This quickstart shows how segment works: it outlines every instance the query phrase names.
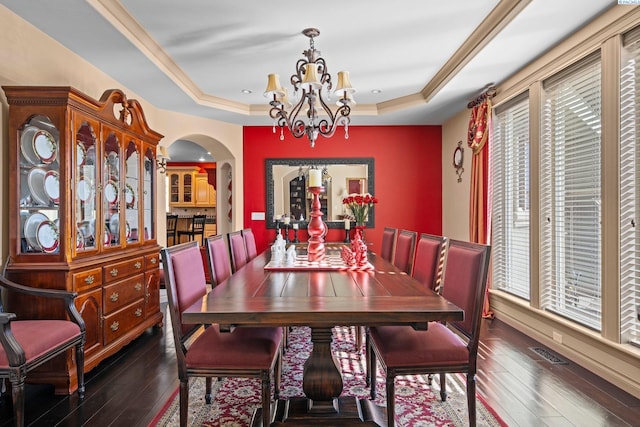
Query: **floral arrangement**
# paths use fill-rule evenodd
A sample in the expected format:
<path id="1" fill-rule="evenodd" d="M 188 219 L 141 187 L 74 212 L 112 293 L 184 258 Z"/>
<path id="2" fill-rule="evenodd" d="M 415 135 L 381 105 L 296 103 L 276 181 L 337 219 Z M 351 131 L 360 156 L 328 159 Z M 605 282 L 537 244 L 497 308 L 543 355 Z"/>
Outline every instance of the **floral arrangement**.
<path id="1" fill-rule="evenodd" d="M 351 218 L 355 221 L 358 226 L 364 225 L 368 215 L 369 209 L 378 203 L 378 199 L 368 193 L 363 194 L 350 194 L 345 198 L 343 200 L 343 204 L 351 211 Z"/>

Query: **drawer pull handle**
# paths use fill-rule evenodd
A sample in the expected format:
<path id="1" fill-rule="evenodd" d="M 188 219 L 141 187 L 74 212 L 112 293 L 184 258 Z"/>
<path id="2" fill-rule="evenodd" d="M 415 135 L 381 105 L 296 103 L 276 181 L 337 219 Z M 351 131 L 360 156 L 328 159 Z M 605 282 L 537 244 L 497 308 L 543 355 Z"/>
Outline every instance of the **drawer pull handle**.
<path id="1" fill-rule="evenodd" d="M 115 321 L 111 324 L 110 328 L 113 332 L 117 331 L 119 328 L 119 322 L 117 321 Z"/>
<path id="2" fill-rule="evenodd" d="M 88 275 L 84 280 L 85 283 L 91 285 L 89 284 L 93 284 L 95 279 L 94 275 Z"/>
<path id="3" fill-rule="evenodd" d="M 136 317 L 141 317 L 142 315 L 142 310 L 143 309 L 139 308 L 137 309 L 136 309 L 135 313 L 134 313 Z"/>
<path id="4" fill-rule="evenodd" d="M 155 265 L 157 263 L 157 259 L 155 258 L 153 258 L 150 260 L 151 264 Z"/>
<path id="5" fill-rule="evenodd" d="M 110 273 L 112 277 L 116 277 L 118 274 L 118 270 L 117 268 L 113 268 L 110 272 Z"/>
<path id="6" fill-rule="evenodd" d="M 136 269 L 140 269 L 142 265 L 140 262 L 136 262 L 134 265 Z"/>
<path id="7" fill-rule="evenodd" d="M 116 302 L 118 300 L 119 294 L 115 292 L 110 296 L 110 300 L 113 302 Z"/>
<path id="8" fill-rule="evenodd" d="M 141 283 L 137 283 L 134 285 L 134 289 L 137 291 L 140 291 L 142 289 L 142 285 Z"/>

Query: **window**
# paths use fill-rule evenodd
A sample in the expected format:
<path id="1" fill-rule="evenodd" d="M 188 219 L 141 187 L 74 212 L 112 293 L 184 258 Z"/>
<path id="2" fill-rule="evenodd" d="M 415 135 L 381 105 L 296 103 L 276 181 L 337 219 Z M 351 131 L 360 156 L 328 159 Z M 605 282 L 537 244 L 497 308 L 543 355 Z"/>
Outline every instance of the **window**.
<path id="1" fill-rule="evenodd" d="M 529 251 L 529 109 L 528 96 L 522 96 L 502 108 L 498 108 L 494 124 L 491 150 L 492 190 L 492 215 L 493 287 L 530 300 Z"/>
<path id="2" fill-rule="evenodd" d="M 623 60 L 621 69 L 620 88 L 621 107 L 620 116 L 621 121 L 620 144 L 620 285 L 621 343 L 640 343 L 640 234 L 638 228 L 638 212 L 640 212 L 640 198 L 638 193 L 640 189 L 640 87 L 640 29 L 627 34 L 624 38 Z"/>
<path id="3" fill-rule="evenodd" d="M 601 134 L 601 67 L 600 54 L 592 55 L 544 82 L 543 107 L 541 121 L 540 186 L 541 222 L 540 227 L 541 307 L 596 330 L 601 330 Z"/>

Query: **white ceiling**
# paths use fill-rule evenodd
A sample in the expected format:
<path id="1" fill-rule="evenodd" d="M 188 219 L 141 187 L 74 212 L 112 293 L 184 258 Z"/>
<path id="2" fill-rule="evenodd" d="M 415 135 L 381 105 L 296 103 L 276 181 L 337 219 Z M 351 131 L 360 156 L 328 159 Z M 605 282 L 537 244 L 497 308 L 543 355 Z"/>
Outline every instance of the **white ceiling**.
<path id="1" fill-rule="evenodd" d="M 159 108 L 245 125 L 270 125 L 267 102 L 263 95 L 269 73 L 278 73 L 285 85 L 310 41 L 300 33 L 306 27 L 317 27 L 321 33 L 314 44 L 322 54 L 332 75 L 343 69 L 350 72 L 357 103 L 352 113 L 351 125 L 440 124 L 462 109 L 490 83 L 498 84 L 603 11 L 618 3 L 614 0 L 402 0 L 393 2 L 374 0 L 327 0 L 310 4 L 291 1 L 227 0 L 28 0 L 0 0 L 7 7 Z M 378 95 L 370 92 L 375 89 L 382 90 Z"/>

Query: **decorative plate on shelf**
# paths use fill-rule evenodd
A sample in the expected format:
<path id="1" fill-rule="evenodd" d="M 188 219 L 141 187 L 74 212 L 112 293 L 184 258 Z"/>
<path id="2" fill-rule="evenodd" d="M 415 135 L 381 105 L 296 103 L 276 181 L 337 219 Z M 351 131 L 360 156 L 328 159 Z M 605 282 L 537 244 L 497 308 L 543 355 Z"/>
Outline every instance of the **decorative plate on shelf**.
<path id="1" fill-rule="evenodd" d="M 44 252 L 49 253 L 55 252 L 58 248 L 59 244 L 59 233 L 57 228 L 54 222 L 48 220 L 42 222 L 38 225 L 36 235 L 36 239 L 38 243 Z"/>
<path id="2" fill-rule="evenodd" d="M 128 182 L 125 187 L 125 201 L 128 209 L 129 208 L 133 208 L 135 201 L 135 193 L 133 188 Z"/>
<path id="3" fill-rule="evenodd" d="M 109 227 L 108 227 L 110 231 L 113 235 L 118 235 L 119 233 L 119 215 L 117 214 L 113 214 L 115 215 L 112 215 L 109 221 Z"/>
<path id="4" fill-rule="evenodd" d="M 49 221 L 49 219 L 46 215 L 41 212 L 35 212 L 28 217 L 25 222 L 23 232 L 28 244 L 34 249 L 39 251 L 43 249 L 39 242 L 37 237 L 39 225 L 45 221 Z"/>
<path id="5" fill-rule="evenodd" d="M 44 169 L 35 167 L 29 171 L 27 178 L 27 182 L 31 195 L 32 201 L 37 202 L 34 204 L 48 206 L 50 199 L 45 189 L 45 179 L 46 173 Z"/>
<path id="6" fill-rule="evenodd" d="M 42 130 L 38 130 L 33 137 L 33 151 L 39 158 L 43 163 L 48 164 L 52 163 L 56 159 L 57 151 L 57 145 L 54 138 L 49 132 Z"/>
<path id="7" fill-rule="evenodd" d="M 59 175 L 57 171 L 53 170 L 46 171 L 44 178 L 44 189 L 46 193 L 51 200 L 54 204 L 58 204 L 60 195 Z"/>
<path id="8" fill-rule="evenodd" d="M 104 236 L 104 244 L 105 246 L 109 246 L 111 242 L 111 235 L 109 232 L 108 226 L 107 228 L 105 225 Z"/>
<path id="9" fill-rule="evenodd" d="M 91 197 L 92 193 L 92 187 L 88 180 L 84 179 L 80 179 L 76 186 L 76 190 L 77 198 L 82 201 L 85 202 Z"/>
<path id="10" fill-rule="evenodd" d="M 35 126 L 27 126 L 24 130 L 21 136 L 20 147 L 22 153 L 24 158 L 30 163 L 34 165 L 37 165 L 41 163 L 39 158 L 34 151 L 34 147 L 33 143 L 35 134 L 40 129 Z"/>
<path id="11" fill-rule="evenodd" d="M 108 203 L 115 204 L 118 200 L 118 187 L 117 182 L 113 180 L 109 180 L 105 186 L 104 191 L 104 195 L 105 199 Z"/>

